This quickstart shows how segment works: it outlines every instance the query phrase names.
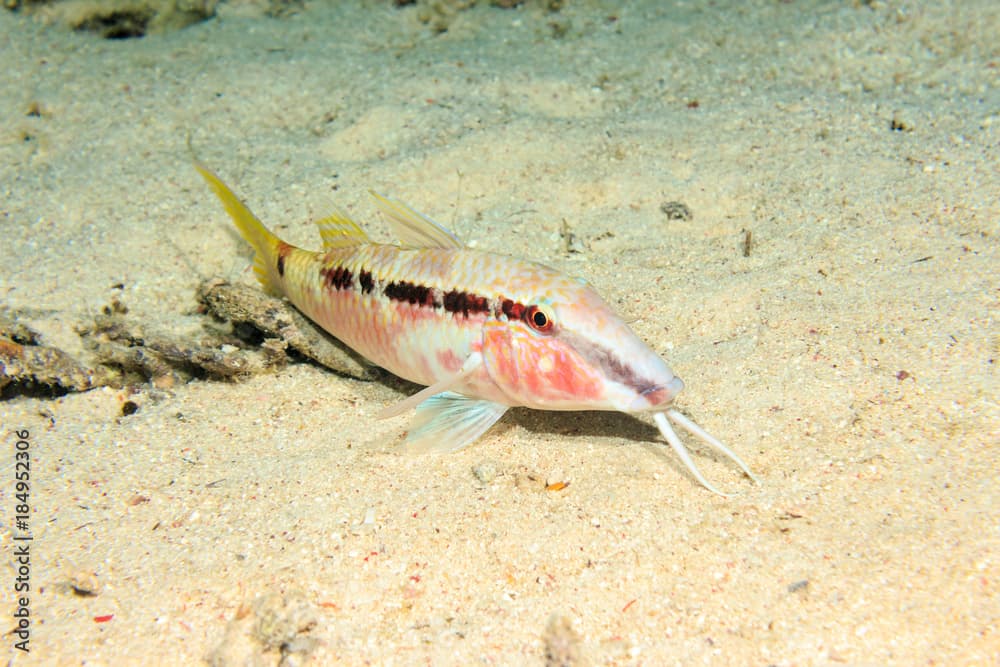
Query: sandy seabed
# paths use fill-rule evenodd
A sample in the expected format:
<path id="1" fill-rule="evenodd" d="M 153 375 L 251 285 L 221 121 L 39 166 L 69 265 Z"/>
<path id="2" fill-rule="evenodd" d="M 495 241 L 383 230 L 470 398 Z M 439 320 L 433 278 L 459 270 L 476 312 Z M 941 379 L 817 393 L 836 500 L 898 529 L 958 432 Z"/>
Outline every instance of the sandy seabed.
<path id="1" fill-rule="evenodd" d="M 145 385 L 48 397 L 15 393 L 3 403 L 2 558 L 5 646 L 14 665 L 243 664 L 856 665 L 1000 665 L 1000 414 L 997 377 L 1000 244 L 1000 6 L 996 2 L 571 2 L 554 14 L 531 2 L 515 11 L 480 5 L 448 15 L 445 33 L 419 20 L 424 7 L 393 8 L 390 2 L 311 3 L 282 20 L 264 16 L 251 4 L 221 5 L 216 19 L 172 33 L 111 42 L 0 12 L 0 165 L 3 302 L 53 345 L 87 360 L 77 329 L 115 296 L 149 329 L 196 337 L 204 325 L 193 292 L 210 275 L 252 284 L 247 248 L 191 165 L 188 141 L 282 237 L 307 248 L 320 246 L 311 221 L 338 204 L 388 242 L 368 189 L 406 200 L 478 247 L 542 261 L 591 281 L 688 384 L 677 406 L 737 451 L 763 480 L 756 487 L 728 462 L 696 446 L 694 456 L 708 479 L 737 495 L 719 498 L 697 485 L 647 421 L 619 414 L 513 411 L 474 446 L 447 456 L 409 456 L 399 450 L 407 419 L 375 420 L 376 413 L 411 389 L 397 382 L 359 382 L 302 362 L 241 382 L 196 381 L 164 390 Z M 30 655 L 16 649 L 15 469 L 16 430 L 29 431 L 31 470 Z M 570 254 L 562 232 L 569 228 L 577 240 Z"/>

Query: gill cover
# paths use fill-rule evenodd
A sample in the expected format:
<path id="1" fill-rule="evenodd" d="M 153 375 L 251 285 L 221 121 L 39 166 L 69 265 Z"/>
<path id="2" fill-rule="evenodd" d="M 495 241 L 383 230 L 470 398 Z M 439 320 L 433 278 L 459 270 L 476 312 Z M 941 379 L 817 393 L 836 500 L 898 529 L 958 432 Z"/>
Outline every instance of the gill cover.
<path id="1" fill-rule="evenodd" d="M 514 405 L 553 410 L 601 409 L 593 403 L 601 398 L 602 380 L 590 367 L 580 353 L 567 343 L 565 336 L 567 332 L 556 307 L 547 299 L 534 299 L 527 305 L 507 309 L 507 316 L 485 322 L 483 333 L 482 355 L 489 377 Z"/>

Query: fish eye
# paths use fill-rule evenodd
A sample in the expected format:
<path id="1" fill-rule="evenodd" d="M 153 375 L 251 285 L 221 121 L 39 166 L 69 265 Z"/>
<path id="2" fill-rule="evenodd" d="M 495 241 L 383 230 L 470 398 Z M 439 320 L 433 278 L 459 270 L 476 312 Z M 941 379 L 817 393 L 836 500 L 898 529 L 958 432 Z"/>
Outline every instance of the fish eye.
<path id="1" fill-rule="evenodd" d="M 550 333 L 554 326 L 554 321 L 551 315 L 537 305 L 531 305 L 525 311 L 523 318 L 526 323 L 534 330 L 540 333 Z"/>

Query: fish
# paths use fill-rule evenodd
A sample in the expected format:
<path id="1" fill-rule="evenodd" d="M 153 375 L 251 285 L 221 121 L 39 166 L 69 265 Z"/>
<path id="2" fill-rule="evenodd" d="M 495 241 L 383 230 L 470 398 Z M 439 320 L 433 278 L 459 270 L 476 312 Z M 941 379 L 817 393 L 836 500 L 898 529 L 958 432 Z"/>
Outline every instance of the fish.
<path id="1" fill-rule="evenodd" d="M 587 282 L 538 263 L 468 247 L 446 228 L 404 204 L 370 192 L 399 244 L 374 243 L 356 222 L 339 210 L 317 221 L 323 249 L 315 252 L 290 245 L 271 232 L 221 179 L 200 162 L 194 164 L 254 251 L 253 270 L 265 292 L 285 298 L 312 321 L 371 362 L 424 388 L 378 413 L 381 419 L 414 412 L 404 443 L 409 451 L 456 451 L 476 441 L 513 406 L 544 410 L 604 410 L 633 414 L 652 413 L 653 422 L 692 476 L 709 491 L 726 496 L 702 475 L 671 422 L 729 458 L 754 482 L 760 482 L 737 454 L 671 405 L 685 384 Z"/>

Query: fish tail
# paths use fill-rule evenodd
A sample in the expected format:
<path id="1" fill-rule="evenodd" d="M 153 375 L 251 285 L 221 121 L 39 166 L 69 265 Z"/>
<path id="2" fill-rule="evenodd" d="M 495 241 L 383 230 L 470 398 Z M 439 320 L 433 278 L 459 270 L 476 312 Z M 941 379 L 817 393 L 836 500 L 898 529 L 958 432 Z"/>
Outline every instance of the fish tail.
<path id="1" fill-rule="evenodd" d="M 268 230 L 264 225 L 242 202 L 229 187 L 207 167 L 196 161 L 194 166 L 209 185 L 220 200 L 243 237 L 255 249 L 254 264 L 254 271 L 259 281 L 267 292 L 280 295 L 282 291 L 275 281 L 268 267 L 274 266 L 273 258 L 279 253 L 279 248 L 286 245 L 281 239 Z"/>

